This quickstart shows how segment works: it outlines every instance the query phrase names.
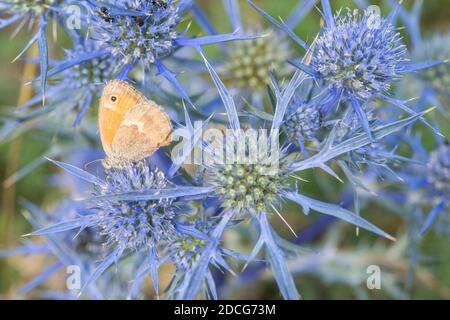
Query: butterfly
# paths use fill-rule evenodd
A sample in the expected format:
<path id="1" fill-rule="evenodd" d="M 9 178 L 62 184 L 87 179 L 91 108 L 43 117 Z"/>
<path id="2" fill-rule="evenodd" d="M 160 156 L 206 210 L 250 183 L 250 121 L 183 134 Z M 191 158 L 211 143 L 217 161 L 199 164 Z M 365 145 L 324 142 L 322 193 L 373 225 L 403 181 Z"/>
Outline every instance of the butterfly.
<path id="1" fill-rule="evenodd" d="M 107 167 L 122 167 L 131 162 L 137 162 L 147 157 L 161 147 L 169 145 L 171 141 L 173 128 L 169 117 L 162 107 L 149 100 L 129 83 L 121 80 L 112 80 L 106 84 L 100 99 L 99 116 L 99 127 L 101 142 L 106 155 L 105 161 L 102 163 Z"/>

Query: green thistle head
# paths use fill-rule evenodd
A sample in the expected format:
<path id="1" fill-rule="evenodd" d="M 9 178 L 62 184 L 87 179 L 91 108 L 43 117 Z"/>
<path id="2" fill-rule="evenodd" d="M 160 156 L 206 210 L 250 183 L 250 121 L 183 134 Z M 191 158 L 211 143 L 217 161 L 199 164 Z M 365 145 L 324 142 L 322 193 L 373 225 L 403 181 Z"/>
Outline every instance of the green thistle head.
<path id="1" fill-rule="evenodd" d="M 272 206 L 276 204 L 281 194 L 289 185 L 287 170 L 284 166 L 280 167 L 277 174 L 268 174 L 272 169 L 269 164 L 228 164 L 214 166 L 208 170 L 208 176 L 211 184 L 216 187 L 218 195 L 222 199 L 224 208 L 236 209 L 242 213 L 268 212 L 272 211 Z"/>
<path id="2" fill-rule="evenodd" d="M 232 48 L 229 53 L 228 62 L 225 66 L 225 72 L 230 85 L 240 89 L 248 89 L 261 91 L 266 89 L 267 85 L 270 84 L 269 71 L 276 71 L 278 75 L 283 75 L 287 74 L 286 63 L 291 54 L 288 41 L 284 35 L 277 33 L 274 37 L 270 36 L 264 36 L 253 40 L 239 41 L 233 44 Z M 268 31 L 264 34 L 274 34 L 274 31 Z"/>

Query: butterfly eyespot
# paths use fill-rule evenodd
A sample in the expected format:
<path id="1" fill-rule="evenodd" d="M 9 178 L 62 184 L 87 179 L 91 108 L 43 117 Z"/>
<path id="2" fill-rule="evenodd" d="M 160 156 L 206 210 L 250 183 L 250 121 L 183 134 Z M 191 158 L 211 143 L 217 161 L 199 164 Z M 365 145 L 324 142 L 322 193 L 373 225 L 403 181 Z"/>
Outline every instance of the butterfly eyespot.
<path id="1" fill-rule="evenodd" d="M 114 103 L 117 102 L 118 99 L 117 96 L 113 95 L 111 96 L 110 97 L 110 101 Z"/>

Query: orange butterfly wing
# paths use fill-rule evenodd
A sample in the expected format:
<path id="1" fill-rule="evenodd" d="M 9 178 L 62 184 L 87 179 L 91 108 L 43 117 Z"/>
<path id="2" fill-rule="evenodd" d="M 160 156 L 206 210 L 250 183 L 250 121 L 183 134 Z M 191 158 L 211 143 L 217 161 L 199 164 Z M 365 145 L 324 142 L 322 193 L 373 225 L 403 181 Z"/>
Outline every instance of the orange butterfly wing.
<path id="1" fill-rule="evenodd" d="M 144 103 L 148 100 L 144 96 L 128 83 L 120 80 L 112 80 L 104 88 L 100 101 L 99 116 L 99 124 L 101 141 L 106 154 L 109 155 L 112 151 L 112 142 L 120 125 L 123 121 L 127 112 L 138 104 Z"/>
<path id="2" fill-rule="evenodd" d="M 138 161 L 148 156 L 162 146 L 170 144 L 171 140 L 172 126 L 169 118 L 162 108 L 152 102 L 147 102 L 136 106 L 127 112 L 123 121 L 119 127 L 116 134 L 113 139 L 112 144 L 112 157 L 134 161 Z"/>

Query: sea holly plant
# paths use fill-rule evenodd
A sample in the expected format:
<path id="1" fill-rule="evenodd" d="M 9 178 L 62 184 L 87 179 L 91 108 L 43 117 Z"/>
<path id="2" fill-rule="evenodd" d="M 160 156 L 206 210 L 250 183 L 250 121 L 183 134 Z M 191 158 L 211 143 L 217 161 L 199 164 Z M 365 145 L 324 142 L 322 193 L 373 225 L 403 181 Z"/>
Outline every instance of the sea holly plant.
<path id="1" fill-rule="evenodd" d="M 432 149 L 425 145 L 425 133 L 421 131 L 419 127 L 414 127 L 409 134 L 401 134 L 390 141 L 391 145 L 397 144 L 400 140 L 405 140 L 410 147 L 409 155 L 414 161 L 406 163 L 398 172 L 403 182 L 391 190 L 378 192 L 379 196 L 373 199 L 381 204 L 386 205 L 398 213 L 405 222 L 408 230 L 409 284 L 409 290 L 413 285 L 414 276 L 420 263 L 424 262 L 426 254 L 422 245 L 427 233 L 448 235 L 448 205 L 444 195 L 442 187 L 445 183 L 446 159 L 448 155 L 444 137 L 436 136 Z M 411 108 L 417 112 L 424 110 L 430 104 L 437 106 L 438 113 L 431 113 L 430 118 L 434 126 L 439 127 L 442 119 L 448 117 L 448 97 L 447 90 L 443 90 L 448 78 L 448 63 L 450 56 L 448 34 L 433 31 L 428 35 L 421 29 L 422 9 L 424 2 L 420 0 L 415 0 L 409 8 L 401 6 L 397 7 L 398 13 L 397 24 L 406 26 L 405 30 L 411 44 L 411 58 L 420 61 L 441 61 L 442 63 L 409 75 L 401 80 L 398 87 L 397 95 L 403 98 L 416 97 Z M 356 1 L 361 8 L 366 8 L 370 5 L 368 1 Z M 397 6 L 396 1 L 389 0 L 383 2 L 392 8 Z M 446 130 L 445 125 L 440 128 Z"/>
<path id="2" fill-rule="evenodd" d="M 448 34 L 436 34 L 431 38 L 423 41 L 423 43 L 413 51 L 413 55 L 421 59 L 431 59 L 444 61 L 444 63 L 422 71 L 417 74 L 419 82 L 416 86 L 422 89 L 422 92 L 420 96 L 422 101 L 432 103 L 439 107 L 440 111 L 444 114 L 448 113 L 449 92 L 444 88 L 448 88 L 450 77 L 450 68 L 449 64 L 450 54 L 450 35 Z"/>
<path id="3" fill-rule="evenodd" d="M 441 142 L 431 153 L 427 163 L 427 173 L 426 180 L 429 185 L 428 193 L 432 200 L 432 208 L 421 230 L 421 234 L 423 234 L 429 229 L 440 214 L 442 214 L 437 224 L 435 224 L 435 230 L 442 233 L 447 234 L 449 233 L 449 218 L 448 211 L 449 205 L 448 200 L 450 169 L 450 149 L 448 141 L 444 142 Z"/>
<path id="4" fill-rule="evenodd" d="M 214 231 L 216 241 L 201 255 L 192 272 L 187 275 L 178 298 L 185 299 L 194 299 L 206 270 L 215 255 L 215 249 L 228 222 L 236 218 L 253 221 L 260 232 L 260 238 L 255 244 L 248 260 L 249 264 L 264 246 L 267 261 L 271 267 L 281 293 L 285 299 L 296 299 L 300 297 L 286 263 L 287 253 L 269 221 L 269 217 L 274 214 L 287 223 L 278 210 L 282 200 L 287 199 L 300 204 L 306 214 L 311 210 L 334 216 L 390 239 L 394 238 L 354 213 L 337 205 L 322 202 L 308 197 L 299 193 L 297 183 L 293 183 L 291 178 L 302 171 L 311 168 L 321 168 L 333 174 L 327 163 L 334 158 L 369 145 L 370 140 L 365 133 L 356 134 L 335 145 L 336 130 L 331 131 L 320 152 L 308 159 L 298 160 L 294 157 L 289 157 L 284 148 L 271 149 L 272 155 L 279 157 L 275 162 L 279 165 L 272 175 L 270 172 L 274 163 L 262 164 L 261 159 L 256 158 L 256 162 L 238 162 L 241 156 L 245 159 L 252 154 L 255 141 L 242 147 L 243 153 L 236 155 L 231 163 L 224 161 L 224 154 L 230 154 L 223 150 L 231 148 L 233 152 L 240 148 L 236 146 L 235 141 L 245 141 L 247 137 L 243 132 L 233 98 L 209 63 L 204 60 L 221 95 L 230 124 L 229 133 L 218 147 L 206 142 L 205 151 L 212 161 L 205 163 L 205 177 L 207 185 L 212 185 L 215 196 L 219 199 L 224 210 L 222 220 Z M 276 107 L 269 133 L 269 136 L 278 138 L 278 131 L 283 121 L 287 106 L 296 89 L 300 87 L 307 77 L 304 72 L 298 71 L 286 87 L 276 92 Z M 374 129 L 374 134 L 378 140 L 394 132 L 415 122 L 421 115 L 417 115 Z"/>
<path id="5" fill-rule="evenodd" d="M 369 102 L 377 98 L 396 106 L 410 114 L 416 113 L 406 106 L 406 102 L 388 96 L 393 82 L 403 77 L 404 75 L 437 65 L 441 61 L 426 61 L 412 62 L 408 61 L 407 50 L 398 31 L 392 23 L 397 13 L 399 4 L 393 9 L 389 16 L 385 18 L 369 10 L 362 12 L 349 10 L 334 16 L 329 0 L 322 0 L 322 12 L 325 24 L 312 47 L 313 52 L 309 63 L 292 61 L 293 65 L 302 70 L 318 81 L 323 81 L 323 90 L 321 94 L 321 108 L 325 114 L 332 111 L 344 102 L 350 104 L 367 134 L 371 136 L 367 114 L 367 106 Z"/>
<path id="6" fill-rule="evenodd" d="M 448 209 L 449 207 L 448 198 L 449 156 L 449 144 L 447 140 L 437 138 L 432 148 L 429 149 L 425 148 L 422 141 L 423 137 L 419 133 L 412 136 L 406 136 L 404 137 L 413 152 L 415 161 L 410 163 L 402 169 L 399 173 L 404 181 L 405 188 L 391 194 L 387 192 L 383 198 L 395 203 L 393 200 L 397 196 L 407 199 L 408 207 L 408 211 L 416 211 L 416 215 L 406 216 L 405 219 L 409 219 L 417 230 L 413 236 L 415 241 L 420 241 L 423 236 L 431 230 L 441 234 L 448 235 L 449 231 L 448 216 Z M 396 205 L 398 211 L 403 212 L 403 210 Z"/>
<path id="7" fill-rule="evenodd" d="M 76 231 L 59 234 L 52 234 L 46 235 L 43 243 L 36 243 L 25 240 L 21 246 L 0 252 L 0 257 L 4 257 L 22 255 L 33 256 L 41 254 L 46 254 L 57 260 L 54 263 L 45 268 L 42 272 L 19 289 L 19 294 L 25 294 L 40 285 L 41 283 L 54 276 L 60 271 L 71 266 L 77 266 L 80 270 L 81 274 L 89 274 L 95 266 L 93 262 L 101 257 L 105 249 L 102 245 L 102 235 L 98 232 L 91 232 L 91 230 L 86 229 L 76 236 Z M 30 223 L 36 228 L 40 228 L 45 225 L 74 218 L 77 214 L 82 215 L 86 213 L 86 208 L 82 208 L 79 203 L 69 200 L 62 201 L 60 205 L 49 213 L 45 212 L 34 204 L 25 200 L 22 205 L 26 211 L 25 216 Z M 98 299 L 104 298 L 103 292 L 91 285 L 86 291 L 83 297 Z M 64 294 L 66 299 L 71 299 L 75 298 L 75 294 L 69 290 Z"/>
<path id="8" fill-rule="evenodd" d="M 425 38 L 420 26 L 420 22 L 422 13 L 423 1 L 415 0 L 410 9 L 397 5 L 396 1 L 390 0 L 384 0 L 388 5 L 398 11 L 398 19 L 405 27 L 412 44 L 411 54 L 412 58 L 421 61 L 436 61 L 440 63 L 418 71 L 400 80 L 398 93 L 404 95 L 415 94 L 417 98 L 412 108 L 417 111 L 423 111 L 430 103 L 435 105 L 440 113 L 447 117 L 447 93 L 445 89 L 448 78 L 448 63 L 450 56 L 449 35 L 435 33 L 431 36 Z M 408 135 L 402 134 L 399 138 L 408 142 L 412 151 L 412 156 L 415 160 L 399 172 L 404 182 L 404 193 L 406 197 L 410 197 L 411 189 L 415 193 L 420 190 L 421 197 L 410 200 L 415 203 L 419 201 L 418 207 L 422 207 L 425 202 L 432 205 L 427 219 L 417 218 L 414 223 L 417 230 L 415 236 L 422 235 L 430 228 L 446 207 L 441 187 L 446 184 L 439 181 L 445 181 L 447 146 L 446 140 L 440 136 L 436 136 L 435 148 L 429 152 L 422 144 L 423 134 L 415 130 Z M 366 9 L 369 5 L 368 1 L 357 0 L 356 3 L 361 7 Z M 436 228 L 446 229 L 446 223 L 435 224 Z M 438 126 L 440 121 L 432 113 L 434 123 Z M 445 216 L 441 219 L 445 221 Z"/>

